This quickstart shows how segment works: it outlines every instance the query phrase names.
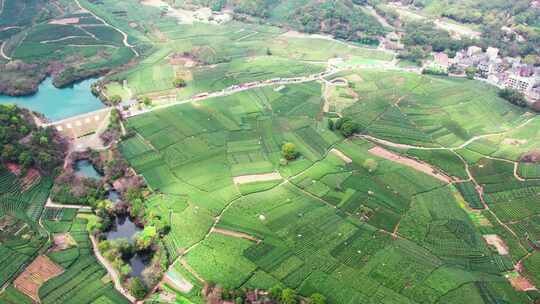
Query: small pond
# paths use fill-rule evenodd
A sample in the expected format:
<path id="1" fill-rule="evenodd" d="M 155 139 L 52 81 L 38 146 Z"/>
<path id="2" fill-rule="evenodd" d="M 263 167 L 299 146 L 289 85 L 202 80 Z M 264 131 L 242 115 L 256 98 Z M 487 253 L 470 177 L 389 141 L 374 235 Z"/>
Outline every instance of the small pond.
<path id="1" fill-rule="evenodd" d="M 117 216 L 111 230 L 106 233 L 107 240 L 123 239 L 127 239 L 130 244 L 133 244 L 135 234 L 142 230 L 127 216 Z M 150 262 L 150 258 L 147 256 L 136 254 L 128 261 L 130 266 L 132 270 L 130 275 L 140 277 L 144 269 L 148 266 Z"/>
<path id="2" fill-rule="evenodd" d="M 91 93 L 91 85 L 96 79 L 91 79 L 79 82 L 69 87 L 61 89 L 55 88 L 52 82 L 52 78 L 47 78 L 39 85 L 39 91 L 35 94 L 30 96 L 14 97 L 4 95 L 0 95 L 0 104 L 15 104 L 43 114 L 47 118 L 52 121 L 56 121 L 73 116 L 91 112 L 105 107 L 101 101 Z"/>
<path id="3" fill-rule="evenodd" d="M 113 240 L 121 238 L 127 239 L 130 243 L 134 243 L 134 235 L 138 232 L 143 230 L 137 226 L 128 216 L 117 216 L 113 224 L 111 230 L 107 234 L 107 240 Z"/>
<path id="4" fill-rule="evenodd" d="M 138 254 L 136 254 L 130 259 L 129 263 L 131 267 L 132 271 L 131 271 L 130 275 L 134 277 L 141 277 L 142 273 L 146 267 L 150 264 L 151 260 L 148 256 L 142 256 Z"/>
<path id="5" fill-rule="evenodd" d="M 74 169 L 76 174 L 82 177 L 98 179 L 101 179 L 103 176 L 98 172 L 90 161 L 86 159 L 80 159 L 82 160 L 78 160 L 75 162 Z"/>
<path id="6" fill-rule="evenodd" d="M 107 195 L 107 199 L 114 203 L 115 204 L 119 202 L 120 200 L 120 193 L 115 190 L 109 190 L 108 194 Z"/>

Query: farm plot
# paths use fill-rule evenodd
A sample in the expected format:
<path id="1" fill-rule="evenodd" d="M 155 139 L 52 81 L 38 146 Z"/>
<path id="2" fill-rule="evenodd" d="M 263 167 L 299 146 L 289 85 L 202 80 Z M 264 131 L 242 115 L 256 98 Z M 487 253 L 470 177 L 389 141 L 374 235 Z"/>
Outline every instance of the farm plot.
<path id="1" fill-rule="evenodd" d="M 0 272 L 0 283 L 3 284 L 12 280 L 22 270 L 24 266 L 31 262 L 46 243 L 47 240 L 45 232 L 37 223 L 37 222 L 49 193 L 52 183 L 50 179 L 43 177 L 41 178 L 30 170 L 26 176 L 16 176 L 3 167 L 0 167 L 0 243 L 1 259 L 6 266 Z"/>
<path id="2" fill-rule="evenodd" d="M 462 195 L 472 207 L 482 207 L 473 182 L 460 182 L 455 189 L 451 177 L 441 180 L 434 177 L 432 165 L 459 179 L 468 179 L 463 161 L 457 155 L 444 152 L 408 151 L 418 159 L 411 162 L 427 166 L 425 172 L 370 152 L 376 145 L 360 138 L 347 139 L 327 129 L 326 120 L 318 117 L 322 107 L 321 86 L 315 82 L 274 88 L 259 88 L 225 97 L 177 106 L 130 118 L 126 126 L 138 135 L 123 142 L 121 151 L 137 171 L 143 175 L 155 192 L 148 207 L 171 220 L 171 231 L 164 240 L 175 269 L 195 287 L 185 295 L 192 298 L 203 280 L 213 281 L 229 288 L 282 285 L 297 289 L 303 296 L 320 291 L 333 303 L 435 303 L 440 299 L 448 299 L 448 303 L 460 303 L 469 297 L 476 299 L 489 292 L 494 297 L 528 303 L 503 276 L 522 253 L 516 243 L 507 240 L 508 232 L 488 224 L 496 221 L 466 207 Z M 450 105 L 437 101 L 432 102 L 438 109 L 431 109 L 426 96 L 437 91 L 436 98 L 445 98 L 457 83 L 415 75 L 360 71 L 347 79 L 355 83 L 351 88 L 360 95 L 357 101 L 344 109 L 342 115 L 349 115 L 375 137 L 382 135 L 396 142 L 431 147 L 462 144 L 467 138 L 498 128 L 486 125 L 486 129 L 467 125 L 465 134 L 452 123 L 440 127 L 429 121 L 428 113 L 438 113 Z M 496 207 L 508 201 L 507 195 L 517 198 L 536 189 L 522 190 L 514 184 L 512 168 L 480 158 L 471 164 L 471 173 L 484 187 L 487 199 Z M 508 246 L 508 254 L 498 254 L 484 241 L 483 234 L 498 234 Z M 280 161 L 283 142 L 295 143 L 299 157 L 286 163 Z M 522 118 L 516 113 L 505 114 L 505 127 L 513 126 Z M 242 184 L 237 177 L 265 177 L 252 183 Z M 494 188 L 505 184 L 504 191 L 518 191 L 504 194 Z M 470 151 L 483 150 L 481 146 L 471 144 Z M 269 181 L 268 176 L 277 177 L 276 171 L 283 180 Z M 448 130 L 436 135 L 434 127 Z M 457 295 L 454 291 L 463 289 L 466 294 Z"/>
<path id="3" fill-rule="evenodd" d="M 105 280 L 108 276 L 107 271 L 99 263 L 93 254 L 91 242 L 88 235 L 87 228 L 88 219 L 80 215 L 72 218 L 72 222 L 63 232 L 69 234 L 75 242 L 75 246 L 62 250 L 48 252 L 47 257 L 56 264 L 61 265 L 64 270 L 61 274 L 45 282 L 39 289 L 38 295 L 41 303 L 92 303 L 100 297 L 113 303 L 129 303 L 124 297 L 115 290 L 109 279 Z"/>
<path id="4" fill-rule="evenodd" d="M 22 292 L 37 302 L 39 301 L 38 295 L 38 291 L 41 285 L 48 280 L 59 275 L 63 272 L 63 269 L 45 256 L 38 256 L 13 283 L 15 288 Z"/>
<path id="5" fill-rule="evenodd" d="M 329 78 L 346 77 L 358 98 L 356 103 L 343 110 L 343 114 L 354 119 L 373 136 L 399 143 L 426 146 L 458 146 L 474 136 L 510 130 L 531 118 L 521 109 L 507 103 L 497 97 L 496 90 L 479 82 L 448 78 L 440 78 L 402 73 L 371 70 L 369 71 L 343 73 Z"/>

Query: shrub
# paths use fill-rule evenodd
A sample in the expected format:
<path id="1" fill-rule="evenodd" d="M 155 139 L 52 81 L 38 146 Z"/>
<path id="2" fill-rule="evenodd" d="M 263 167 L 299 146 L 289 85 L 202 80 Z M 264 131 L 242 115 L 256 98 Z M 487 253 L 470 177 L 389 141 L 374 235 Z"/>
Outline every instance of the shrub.
<path id="1" fill-rule="evenodd" d="M 173 81 L 173 83 L 174 87 L 178 88 L 182 88 L 186 86 L 187 85 L 184 79 L 180 78 L 178 78 Z"/>
<path id="2" fill-rule="evenodd" d="M 284 289 L 281 294 L 280 303 L 287 304 L 297 304 L 298 302 L 298 297 L 295 290 L 288 288 L 286 289 Z"/>
<path id="3" fill-rule="evenodd" d="M 467 67 L 465 70 L 465 72 L 467 76 L 467 78 L 471 79 L 475 79 L 474 78 L 477 72 L 477 68 L 473 67 Z"/>
<path id="4" fill-rule="evenodd" d="M 498 92 L 499 97 L 500 97 L 507 100 L 508 101 L 513 104 L 521 107 L 525 107 L 527 105 L 527 101 L 522 93 L 516 90 L 510 89 L 503 89 Z"/>
<path id="5" fill-rule="evenodd" d="M 285 159 L 290 160 L 296 159 L 298 155 L 298 153 L 296 149 L 296 146 L 292 143 L 285 143 L 282 147 L 282 154 Z"/>
<path id="6" fill-rule="evenodd" d="M 315 293 L 310 296 L 309 301 L 310 304 L 326 304 L 326 297 L 318 293 Z"/>
<path id="7" fill-rule="evenodd" d="M 138 299 L 142 299 L 145 297 L 147 290 L 145 286 L 142 282 L 138 277 L 135 277 L 131 279 L 129 283 L 128 288 L 130 292 L 134 297 Z"/>
<path id="8" fill-rule="evenodd" d="M 113 105 L 118 105 L 122 100 L 121 96 L 117 95 L 113 95 L 115 96 L 111 96 L 109 100 Z"/>

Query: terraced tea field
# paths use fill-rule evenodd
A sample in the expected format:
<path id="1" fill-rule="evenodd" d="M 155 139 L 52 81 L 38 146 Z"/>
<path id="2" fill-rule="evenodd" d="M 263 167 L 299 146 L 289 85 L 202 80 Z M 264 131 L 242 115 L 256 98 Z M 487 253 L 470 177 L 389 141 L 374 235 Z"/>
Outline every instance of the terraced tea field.
<path id="1" fill-rule="evenodd" d="M 166 238 L 167 248 L 171 254 L 171 273 L 188 281 L 194 288 L 182 296 L 195 299 L 204 282 L 215 282 L 227 288 L 270 288 L 278 284 L 292 288 L 307 296 L 315 292 L 323 293 L 331 303 L 485 303 L 486 298 L 509 303 L 531 303 L 534 293 L 514 289 L 504 274 L 513 271 L 517 261 L 523 261 L 522 279 L 536 280 L 534 259 L 526 254 L 535 249 L 529 244 L 536 234 L 534 217 L 540 212 L 534 171 L 526 164 L 519 164 L 520 180 L 514 176 L 514 163 L 518 166 L 519 158 L 496 156 L 506 149 L 516 156 L 529 151 L 530 145 L 506 147 L 505 138 L 516 137 L 538 123 L 538 119 L 498 98 L 495 90 L 485 85 L 467 80 L 431 77 L 411 73 L 368 69 L 342 73 L 324 81 L 252 89 L 232 95 L 163 108 L 130 118 L 126 126 L 133 134 L 121 144 L 121 151 L 133 167 L 162 198 L 153 200 L 149 207 L 171 218 L 171 232 Z M 346 138 L 328 128 L 328 121 L 337 115 L 349 117 L 360 126 L 359 137 Z M 280 147 L 286 142 L 294 143 L 300 156 L 296 160 L 283 162 Z M 374 152 L 378 146 L 410 160 L 407 164 Z M 499 252 L 482 235 L 496 235 L 509 251 Z M 346 86 L 331 84 L 334 78 L 346 79 Z M 449 178 L 435 178 L 426 168 L 439 172 Z M 329 85 L 332 93 L 323 97 Z M 331 104 L 325 113 L 325 103 Z"/>

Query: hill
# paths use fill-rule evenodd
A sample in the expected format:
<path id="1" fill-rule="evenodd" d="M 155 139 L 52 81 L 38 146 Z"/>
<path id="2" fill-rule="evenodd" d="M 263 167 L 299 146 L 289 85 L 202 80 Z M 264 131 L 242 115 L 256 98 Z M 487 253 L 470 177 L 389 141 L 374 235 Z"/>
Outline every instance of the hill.
<path id="1" fill-rule="evenodd" d="M 132 48 L 124 39 L 123 33 L 94 15 L 76 2 L 35 0 L 27 1 L 5 0 L 0 8 L 0 71 L 2 84 L 0 88 L 0 94 L 15 95 L 28 95 L 36 92 L 38 84 L 48 75 L 54 76 L 54 85 L 60 87 L 67 86 L 75 81 L 104 73 L 128 62 L 137 55 L 137 51 Z M 14 69 L 13 62 L 17 63 Z"/>
<path id="2" fill-rule="evenodd" d="M 344 0 L 340 1 L 334 0 L 249 0 L 196 0 L 192 1 L 185 1 L 183 5 L 194 4 L 208 6 L 215 10 L 232 9 L 236 14 L 235 18 L 244 20 L 254 17 L 263 21 L 292 28 L 306 33 L 326 33 L 341 39 L 371 44 L 376 43 L 376 37 L 385 33 L 384 27 L 372 16 L 364 11 L 363 5 L 367 1 L 355 0 Z"/>

